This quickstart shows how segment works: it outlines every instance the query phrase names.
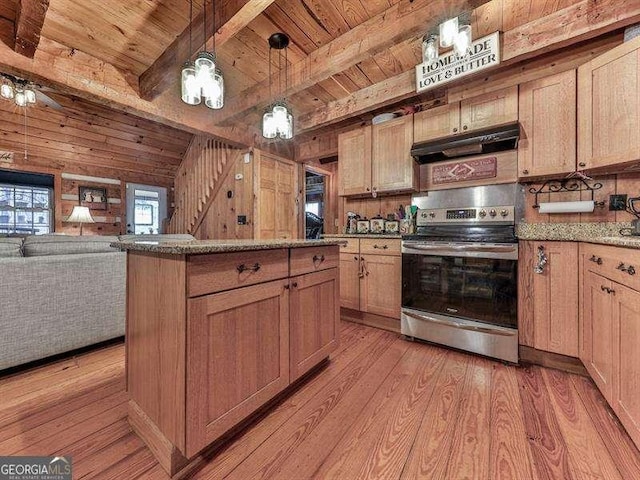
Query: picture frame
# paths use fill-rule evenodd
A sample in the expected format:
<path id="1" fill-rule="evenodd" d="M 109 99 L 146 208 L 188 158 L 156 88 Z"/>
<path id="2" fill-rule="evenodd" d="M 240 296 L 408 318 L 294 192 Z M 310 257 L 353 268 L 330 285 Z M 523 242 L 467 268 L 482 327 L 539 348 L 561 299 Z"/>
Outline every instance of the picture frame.
<path id="1" fill-rule="evenodd" d="M 108 199 L 106 188 L 83 186 L 79 186 L 79 200 L 81 206 L 85 206 L 93 210 L 107 210 Z"/>

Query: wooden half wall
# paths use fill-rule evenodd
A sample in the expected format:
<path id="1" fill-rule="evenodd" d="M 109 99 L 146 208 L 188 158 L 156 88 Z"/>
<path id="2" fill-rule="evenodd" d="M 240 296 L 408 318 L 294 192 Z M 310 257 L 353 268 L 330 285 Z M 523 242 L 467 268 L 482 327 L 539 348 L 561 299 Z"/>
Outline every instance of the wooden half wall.
<path id="1" fill-rule="evenodd" d="M 0 160 L 0 168 L 54 175 L 55 231 L 61 233 L 79 233 L 78 225 L 64 222 L 75 205 L 79 205 L 78 188 L 82 186 L 106 188 L 108 200 L 107 209 L 90 211 L 97 223 L 84 226 L 84 234 L 112 235 L 126 233 L 126 182 L 167 187 L 170 205 L 172 200 L 172 190 L 175 174 L 192 136 L 187 133 L 127 114 L 118 112 L 75 98 L 59 98 L 64 106 L 58 109 L 43 105 L 41 101 L 25 110 L 4 99 L 0 99 L 0 150 L 14 153 L 12 158 Z"/>

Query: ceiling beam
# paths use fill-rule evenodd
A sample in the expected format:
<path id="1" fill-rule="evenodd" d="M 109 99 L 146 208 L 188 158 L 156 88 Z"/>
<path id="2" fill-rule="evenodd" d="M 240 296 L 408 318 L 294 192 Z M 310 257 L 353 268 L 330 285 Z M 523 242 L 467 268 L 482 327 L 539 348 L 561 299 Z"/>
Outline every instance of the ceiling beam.
<path id="1" fill-rule="evenodd" d="M 152 100 L 166 90 L 179 79 L 180 68 L 188 58 L 192 58 L 195 52 L 206 48 L 205 44 L 212 39 L 210 27 L 207 27 L 208 31 L 203 37 L 203 15 L 202 11 L 192 20 L 192 42 L 189 38 L 189 25 L 139 78 L 140 97 L 146 100 Z M 216 13 L 215 38 L 216 47 L 220 46 L 233 37 L 276 0 L 228 0 L 222 4 Z M 191 43 L 194 47 L 194 51 L 189 50 Z"/>
<path id="2" fill-rule="evenodd" d="M 225 140 L 234 146 L 245 147 L 254 145 L 257 134 L 240 125 L 225 127 L 214 126 L 211 119 L 213 111 L 201 105 L 195 107 L 186 105 L 181 101 L 179 91 L 169 90 L 151 102 L 140 99 L 137 88 L 137 78 L 85 53 L 60 44 L 43 36 L 38 47 L 37 54 L 33 60 L 15 52 L 0 41 L 0 71 L 26 79 L 54 89 L 63 94 L 70 94 L 110 108 L 164 124 L 194 134 L 205 134 Z"/>
<path id="3" fill-rule="evenodd" d="M 49 0 L 18 0 L 16 8 L 15 35 L 15 51 L 29 58 L 33 58 L 40 41 L 41 32 L 49 5 Z"/>
<path id="4" fill-rule="evenodd" d="M 479 73 L 447 86 L 449 101 L 457 101 L 508 86 L 573 68 L 615 45 L 615 39 L 605 38 L 583 45 L 570 52 L 560 50 L 567 46 L 590 40 L 640 21 L 640 0 L 601 0 L 597 2 L 590 0 L 583 0 L 571 6 L 504 32 L 502 42 L 502 63 L 499 68 Z M 417 95 L 415 83 L 415 70 L 407 71 L 332 102 L 297 119 L 296 130 L 298 134 L 336 123 L 343 119 L 392 104 Z M 536 57 L 534 62 L 526 61 Z"/>
<path id="5" fill-rule="evenodd" d="M 393 6 L 359 25 L 311 53 L 307 57 L 291 66 L 288 73 L 288 87 L 284 95 L 289 96 L 304 90 L 362 61 L 410 38 L 424 34 L 444 19 L 464 11 L 470 11 L 490 0 L 452 0 L 447 2 L 428 0 L 401 0 Z M 260 108 L 268 105 L 271 100 L 269 93 L 269 79 L 264 80 L 227 101 L 224 109 L 216 112 L 213 121 L 219 123 L 241 115 L 251 108 Z M 278 72 L 272 75 L 273 83 L 278 80 Z"/>

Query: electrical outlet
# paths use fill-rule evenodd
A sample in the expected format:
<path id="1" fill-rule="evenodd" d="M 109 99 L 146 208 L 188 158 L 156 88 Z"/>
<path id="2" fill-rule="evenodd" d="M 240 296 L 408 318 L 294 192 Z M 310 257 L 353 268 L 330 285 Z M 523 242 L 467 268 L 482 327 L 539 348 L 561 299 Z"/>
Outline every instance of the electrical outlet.
<path id="1" fill-rule="evenodd" d="M 617 195 L 610 195 L 609 204 L 609 211 L 622 211 L 626 209 L 627 201 L 627 194 L 619 194 Z"/>
<path id="2" fill-rule="evenodd" d="M 238 225 L 246 225 L 247 223 L 247 219 L 246 215 L 238 215 L 237 220 Z"/>

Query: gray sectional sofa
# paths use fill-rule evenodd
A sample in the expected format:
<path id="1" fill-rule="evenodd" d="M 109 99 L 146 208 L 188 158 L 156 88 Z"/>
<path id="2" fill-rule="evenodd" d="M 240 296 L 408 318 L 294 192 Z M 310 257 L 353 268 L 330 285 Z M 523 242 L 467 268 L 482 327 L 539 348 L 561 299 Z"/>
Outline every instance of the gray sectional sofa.
<path id="1" fill-rule="evenodd" d="M 0 371 L 5 369 L 121 336 L 125 334 L 125 306 L 126 254 L 110 246 L 112 242 L 119 241 L 119 236 L 86 236 L 44 235 L 22 238 L 0 237 Z M 144 240 L 181 240 L 194 239 L 190 235 L 145 235 Z M 141 237 L 123 236 L 122 240 L 127 241 Z"/>

